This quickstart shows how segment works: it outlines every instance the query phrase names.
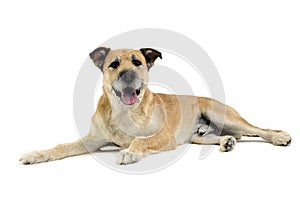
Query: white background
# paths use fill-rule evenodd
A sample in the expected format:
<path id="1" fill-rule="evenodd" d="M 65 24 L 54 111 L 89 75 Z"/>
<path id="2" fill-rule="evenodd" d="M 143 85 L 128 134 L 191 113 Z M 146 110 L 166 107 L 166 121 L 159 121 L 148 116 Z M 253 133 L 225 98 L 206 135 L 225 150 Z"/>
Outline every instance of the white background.
<path id="1" fill-rule="evenodd" d="M 1 188 L 0 199 L 7 199 L 118 199 L 219 199 L 299 199 L 299 144 L 299 99 L 300 36 L 300 7 L 297 1 L 253 1 L 158 1 L 79 1 L 12 1 L 0 2 L 0 71 L 1 165 L 0 178 Z M 225 87 L 226 103 L 233 106 L 249 121 L 256 125 L 267 128 L 284 129 L 292 134 L 293 140 L 291 147 L 277 147 L 264 143 L 238 143 L 234 151 L 230 153 L 219 153 L 217 148 L 204 160 L 198 159 L 201 146 L 192 146 L 183 158 L 168 168 L 155 173 L 144 175 L 129 175 L 116 172 L 101 165 L 90 156 L 82 156 L 45 164 L 26 166 L 20 165 L 18 161 L 19 156 L 27 151 L 52 147 L 58 143 L 78 140 L 72 114 L 74 84 L 82 63 L 87 58 L 88 53 L 104 41 L 117 34 L 134 29 L 149 27 L 170 29 L 181 33 L 197 42 L 209 55 L 217 67 Z"/>

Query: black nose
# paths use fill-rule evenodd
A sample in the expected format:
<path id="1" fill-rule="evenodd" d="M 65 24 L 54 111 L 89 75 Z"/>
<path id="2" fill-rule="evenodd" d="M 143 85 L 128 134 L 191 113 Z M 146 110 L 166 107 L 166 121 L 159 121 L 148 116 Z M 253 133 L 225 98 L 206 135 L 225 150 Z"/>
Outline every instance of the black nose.
<path id="1" fill-rule="evenodd" d="M 120 72 L 119 75 L 119 79 L 120 79 L 126 83 L 130 83 L 135 79 L 137 75 L 135 71 L 131 70 L 124 70 Z"/>

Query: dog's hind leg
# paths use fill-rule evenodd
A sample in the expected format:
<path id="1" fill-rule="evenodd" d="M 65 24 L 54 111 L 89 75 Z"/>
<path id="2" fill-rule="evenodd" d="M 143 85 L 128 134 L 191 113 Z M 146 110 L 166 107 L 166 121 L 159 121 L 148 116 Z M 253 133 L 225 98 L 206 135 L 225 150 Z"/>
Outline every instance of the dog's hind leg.
<path id="1" fill-rule="evenodd" d="M 202 136 L 197 134 L 193 134 L 190 140 L 191 143 L 195 144 L 214 145 L 220 145 L 220 146 L 219 150 L 222 152 L 228 152 L 234 149 L 235 143 L 236 145 L 236 141 L 235 137 L 226 135 L 224 136 L 218 136 L 212 133 L 211 134 L 207 134 Z"/>
<path id="2" fill-rule="evenodd" d="M 279 130 L 263 129 L 252 125 L 238 115 L 236 115 L 230 117 L 228 121 L 226 118 L 225 123 L 223 129 L 223 133 L 231 133 L 236 135 L 257 137 L 258 136 L 268 142 L 278 146 L 286 146 L 290 144 L 291 142 L 291 138 L 289 134 L 284 131 Z"/>
<path id="3" fill-rule="evenodd" d="M 290 144 L 291 138 L 289 134 L 283 131 L 277 130 L 264 129 L 254 126 L 249 123 L 238 114 L 234 109 L 219 102 L 211 99 L 205 98 L 200 98 L 199 101 L 200 107 L 202 104 L 202 115 L 214 125 L 221 130 L 222 130 L 221 135 L 232 135 L 238 138 L 241 136 L 258 136 L 271 143 L 275 145 L 280 145 L 285 146 Z"/>

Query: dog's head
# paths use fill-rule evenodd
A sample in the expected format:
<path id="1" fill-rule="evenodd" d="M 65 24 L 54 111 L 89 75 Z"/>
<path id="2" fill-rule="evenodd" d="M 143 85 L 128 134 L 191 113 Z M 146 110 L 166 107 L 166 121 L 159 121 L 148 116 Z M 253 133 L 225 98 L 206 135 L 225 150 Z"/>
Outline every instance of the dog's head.
<path id="1" fill-rule="evenodd" d="M 138 104 L 142 99 L 146 89 L 148 82 L 148 73 L 149 69 L 153 66 L 154 62 L 158 57 L 162 59 L 161 54 L 159 51 L 149 48 L 143 48 L 139 50 L 125 49 L 111 50 L 105 47 L 99 47 L 90 53 L 90 57 L 93 61 L 96 66 L 102 71 L 104 76 L 103 81 L 104 90 L 114 98 L 118 98 L 126 105 L 131 105 Z"/>

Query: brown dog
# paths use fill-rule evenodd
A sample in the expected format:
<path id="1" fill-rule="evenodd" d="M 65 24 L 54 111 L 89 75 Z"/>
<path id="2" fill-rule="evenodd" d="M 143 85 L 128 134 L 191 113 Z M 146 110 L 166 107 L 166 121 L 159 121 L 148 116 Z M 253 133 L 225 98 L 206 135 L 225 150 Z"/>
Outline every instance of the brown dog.
<path id="1" fill-rule="evenodd" d="M 120 152 L 117 163 L 122 164 L 127 164 L 139 161 L 144 156 L 151 153 L 174 149 L 179 145 L 184 143 L 207 144 L 220 144 L 220 151 L 230 151 L 235 147 L 236 139 L 240 139 L 243 136 L 258 136 L 275 145 L 289 145 L 291 141 L 291 137 L 286 132 L 282 131 L 263 129 L 253 126 L 243 119 L 234 109 L 215 100 L 209 98 L 189 96 L 181 96 L 153 93 L 147 88 L 148 78 L 148 71 L 153 65 L 155 60 L 159 57 L 161 58 L 161 53 L 151 48 L 145 48 L 138 50 L 127 49 L 111 50 L 109 48 L 99 47 L 89 54 L 95 64 L 103 73 L 103 94 L 98 103 L 97 109 L 91 121 L 90 133 L 81 139 L 73 143 L 61 144 L 52 149 L 32 152 L 26 154 L 21 157 L 20 161 L 25 164 L 31 164 L 55 160 L 96 151 L 101 147 L 110 142 L 111 142 L 125 149 Z"/>

